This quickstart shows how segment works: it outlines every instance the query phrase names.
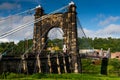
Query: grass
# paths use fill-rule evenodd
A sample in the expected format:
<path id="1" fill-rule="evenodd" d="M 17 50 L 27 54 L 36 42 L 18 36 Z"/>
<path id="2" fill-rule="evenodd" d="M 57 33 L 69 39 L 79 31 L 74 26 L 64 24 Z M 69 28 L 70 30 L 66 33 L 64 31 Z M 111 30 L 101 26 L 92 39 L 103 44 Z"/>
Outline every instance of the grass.
<path id="1" fill-rule="evenodd" d="M 114 76 L 109 76 L 94 74 L 72 74 L 74 73 L 68 74 L 45 74 L 39 73 L 31 75 L 18 74 L 12 73 L 6 73 L 8 74 L 4 74 L 0 75 L 0 80 L 120 80 L 120 77 Z"/>

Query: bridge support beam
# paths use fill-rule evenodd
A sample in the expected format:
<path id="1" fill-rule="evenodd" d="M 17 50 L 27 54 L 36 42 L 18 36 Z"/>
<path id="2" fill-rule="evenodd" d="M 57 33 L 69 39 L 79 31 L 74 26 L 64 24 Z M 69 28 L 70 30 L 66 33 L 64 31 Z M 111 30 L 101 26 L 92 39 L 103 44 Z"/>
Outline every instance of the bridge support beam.
<path id="1" fill-rule="evenodd" d="M 49 73 L 52 73 L 51 63 L 50 59 L 50 55 L 48 53 L 48 63 L 49 69 Z"/>
<path id="2" fill-rule="evenodd" d="M 38 70 L 38 72 L 41 73 L 41 64 L 39 55 L 37 55 L 37 65 L 36 63 Z"/>
<path id="3" fill-rule="evenodd" d="M 25 60 L 25 56 L 23 54 L 22 58 L 22 62 L 23 68 L 22 66 L 23 72 L 24 73 L 26 73 L 27 75 L 28 71 L 27 66 L 27 61 Z"/>
<path id="4" fill-rule="evenodd" d="M 59 59 L 57 54 L 57 64 L 58 74 L 61 74 L 60 65 Z"/>
<path id="5" fill-rule="evenodd" d="M 64 72 L 67 73 L 66 63 L 65 58 L 65 56 L 63 56 L 63 60 L 64 68 Z"/>

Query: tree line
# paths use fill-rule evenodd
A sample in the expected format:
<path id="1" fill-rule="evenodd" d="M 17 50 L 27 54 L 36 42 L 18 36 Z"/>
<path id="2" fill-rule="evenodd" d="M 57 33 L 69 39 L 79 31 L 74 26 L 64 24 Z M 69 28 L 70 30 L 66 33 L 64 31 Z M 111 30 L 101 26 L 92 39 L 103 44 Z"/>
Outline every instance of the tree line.
<path id="1" fill-rule="evenodd" d="M 120 45 L 119 47 L 120 42 L 120 38 L 110 38 L 112 37 L 106 38 L 97 38 L 97 37 L 93 39 L 88 37 L 88 38 L 81 37 L 83 38 L 78 38 L 78 42 L 77 43 L 79 47 L 79 49 L 94 49 L 92 48 L 96 49 L 99 49 L 104 48 L 102 49 L 107 50 L 109 48 L 111 49 L 111 53 L 112 52 L 120 51 Z M 14 42 L 4 42 L 0 43 L 0 53 L 4 54 L 5 56 L 6 54 L 13 55 L 20 55 L 22 54 L 29 48 L 33 45 L 32 39 L 28 39 L 30 40 L 23 40 L 19 41 L 16 45 Z M 63 41 L 62 39 L 54 39 L 52 40 L 48 40 L 48 42 L 47 46 L 50 47 L 58 46 L 60 50 L 61 49 L 62 51 Z M 32 51 L 32 50 L 33 49 L 29 50 Z"/>
<path id="2" fill-rule="evenodd" d="M 97 37 L 93 39 L 91 38 L 78 38 L 79 48 L 83 49 L 86 48 L 91 49 L 89 48 L 99 49 L 103 48 L 104 50 L 108 50 L 109 47 L 111 50 L 111 52 L 119 52 L 120 50 L 120 45 L 119 47 L 120 43 L 120 38 L 110 38 L 112 37 L 104 38 L 97 38 Z"/>

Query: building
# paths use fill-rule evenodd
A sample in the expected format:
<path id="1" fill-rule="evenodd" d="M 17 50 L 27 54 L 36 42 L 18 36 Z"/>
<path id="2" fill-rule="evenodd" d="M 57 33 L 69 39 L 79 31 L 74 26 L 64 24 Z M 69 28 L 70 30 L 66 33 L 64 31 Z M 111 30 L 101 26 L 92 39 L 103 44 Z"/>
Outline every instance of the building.
<path id="1" fill-rule="evenodd" d="M 111 58 L 115 58 L 120 59 L 120 52 L 116 52 L 111 54 Z"/>

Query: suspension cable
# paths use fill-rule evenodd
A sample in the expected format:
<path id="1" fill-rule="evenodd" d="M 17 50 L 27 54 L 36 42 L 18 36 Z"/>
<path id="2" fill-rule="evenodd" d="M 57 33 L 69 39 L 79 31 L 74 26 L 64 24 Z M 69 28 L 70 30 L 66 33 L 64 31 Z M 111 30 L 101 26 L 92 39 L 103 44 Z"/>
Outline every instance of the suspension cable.
<path id="1" fill-rule="evenodd" d="M 36 57 L 36 60 L 38 56 L 39 58 L 39 56 L 47 43 L 49 39 L 47 39 L 44 45 L 43 44 L 41 51 L 40 49 L 40 53 L 39 51 Z M 34 69 L 34 73 L 36 71 L 37 59 L 36 61 Z"/>
<path id="2" fill-rule="evenodd" d="M 49 39 L 47 39 L 45 43 L 42 47 L 42 48 L 39 53 L 38 53 L 36 58 L 39 57 L 42 51 L 46 45 Z M 34 69 L 34 73 L 36 70 L 37 61 L 36 61 Z M 57 27 L 58 31 L 60 31 L 61 34 L 61 32 Z"/>
<path id="3" fill-rule="evenodd" d="M 28 50 L 27 49 L 23 55 L 26 55 L 24 54 L 28 53 L 29 50 L 33 48 L 31 47 L 35 46 L 33 44 Z M 38 38 L 37 42 L 44 36 L 45 36 L 47 31 L 45 32 L 44 32 L 42 36 L 39 38 Z M 59 29 L 58 30 L 61 32 Z M 41 54 L 41 51 L 40 52 Z"/>
<path id="4" fill-rule="evenodd" d="M 62 10 L 68 7 L 70 5 L 66 5 L 68 6 L 65 6 L 61 8 L 58 10 L 52 12 L 47 15 L 49 17 L 50 14 L 53 14 L 59 11 L 60 10 Z M 24 54 L 23 53 L 23 57 L 26 53 L 28 53 L 29 50 L 33 48 L 31 47 L 35 46 L 33 45 L 27 50 L 26 50 Z M 45 31 L 44 33 L 40 38 L 39 37 L 37 41 L 39 41 L 46 33 Z M 42 19 L 46 18 L 48 17 L 44 17 Z M 40 50 L 40 52 L 39 55 L 41 52 Z M 62 32 L 61 31 L 61 33 L 62 33 Z"/>
<path id="5" fill-rule="evenodd" d="M 25 11 L 12 15 L 4 18 L 0 19 L 0 22 L 9 18 L 11 18 L 18 15 L 29 12 L 30 11 L 32 11 L 36 9 L 36 6 L 35 8 L 29 9 Z"/>
<path id="6" fill-rule="evenodd" d="M 81 23 L 80 25 L 80 21 L 78 17 L 77 16 L 77 20 L 78 26 L 81 30 L 83 33 L 84 37 L 87 37 L 83 29 Z"/>
<path id="7" fill-rule="evenodd" d="M 34 47 L 34 43 L 30 48 L 27 49 L 23 55 L 23 56 L 29 52 L 29 50 L 33 48 Z M 36 42 L 37 42 L 44 36 L 45 36 L 47 31 L 42 34 L 44 35 L 40 35 L 42 36 L 38 38 Z"/>
<path id="8" fill-rule="evenodd" d="M 50 15 L 62 10 L 66 8 L 67 7 L 69 6 L 65 6 L 61 8 L 48 14 L 49 15 L 46 15 L 37 19 L 27 23 L 16 28 L 4 33 L 1 35 L 0 34 L 0 39 L 10 35 L 16 32 L 21 30 L 22 29 L 23 29 L 28 26 L 34 24 L 32 23 L 36 23 L 40 21 L 49 17 L 50 17 Z"/>
<path id="9" fill-rule="evenodd" d="M 11 45 L 8 43 L 4 50 L 1 52 L 3 56 L 4 55 L 6 54 L 6 51 L 5 51 L 8 47 L 9 46 Z"/>
<path id="10" fill-rule="evenodd" d="M 0 37 L 1 38 L 8 36 L 8 35 L 11 35 L 12 33 L 16 32 L 26 27 L 27 25 L 29 25 L 29 24 L 24 24 L 23 27 L 21 26 L 12 30 L 11 30 L 5 33 L 4 33 L 1 35 L 2 37 Z M 36 23 L 41 20 L 45 19 L 46 18 L 49 17 L 49 15 L 58 12 L 59 10 L 62 10 L 65 9 L 68 6 L 63 7 L 59 9 L 50 13 L 48 15 L 43 16 L 43 18 L 40 17 L 40 18 L 36 19 L 36 20 L 34 20 L 35 22 L 34 23 Z M 23 55 L 25 55 L 35 45 L 33 45 L 29 49 L 25 51 L 25 53 Z M 46 34 L 44 33 L 44 35 L 41 36 L 41 39 Z M 40 38 L 37 40 L 38 41 Z M 33 22 L 31 22 L 32 24 Z M 5 51 L 4 53 L 6 53 Z M 30 23 L 30 22 L 29 22 Z"/>
<path id="11" fill-rule="evenodd" d="M 78 26 L 81 30 L 85 38 L 87 38 L 86 34 L 85 33 L 84 30 L 83 30 L 82 25 L 80 24 L 80 21 L 79 18 L 77 17 L 77 24 L 78 24 Z M 91 46 L 90 45 L 88 45 L 89 43 L 88 41 L 85 41 L 85 44 L 88 45 L 88 48 L 91 48 Z M 86 39 L 87 40 L 87 39 Z"/>
<path id="12" fill-rule="evenodd" d="M 7 55 L 7 52 L 11 51 L 10 50 L 15 48 L 17 46 L 13 46 L 6 51 L 5 51 L 8 47 L 9 45 L 10 47 L 10 42 L 5 48 L 3 52 L 2 50 L 2 55 Z M 31 35 L 33 34 L 31 32 L 30 35 L 25 38 L 27 38 Z M 16 37 L 16 35 L 13 36 Z"/>
<path id="13" fill-rule="evenodd" d="M 22 55 L 24 55 L 30 51 L 28 50 L 31 50 L 32 49 L 34 45 L 33 45 L 27 50 L 26 50 L 24 54 Z M 8 50 L 4 52 L 1 53 L 4 55 L 6 55 L 8 51 L 15 47 L 14 45 L 13 47 Z M 37 41 L 39 41 L 39 39 L 40 39 L 46 34 L 44 33 Z M 61 34 L 63 34 L 58 28 L 57 29 Z M 47 31 L 46 30 L 46 32 L 47 32 Z"/>

